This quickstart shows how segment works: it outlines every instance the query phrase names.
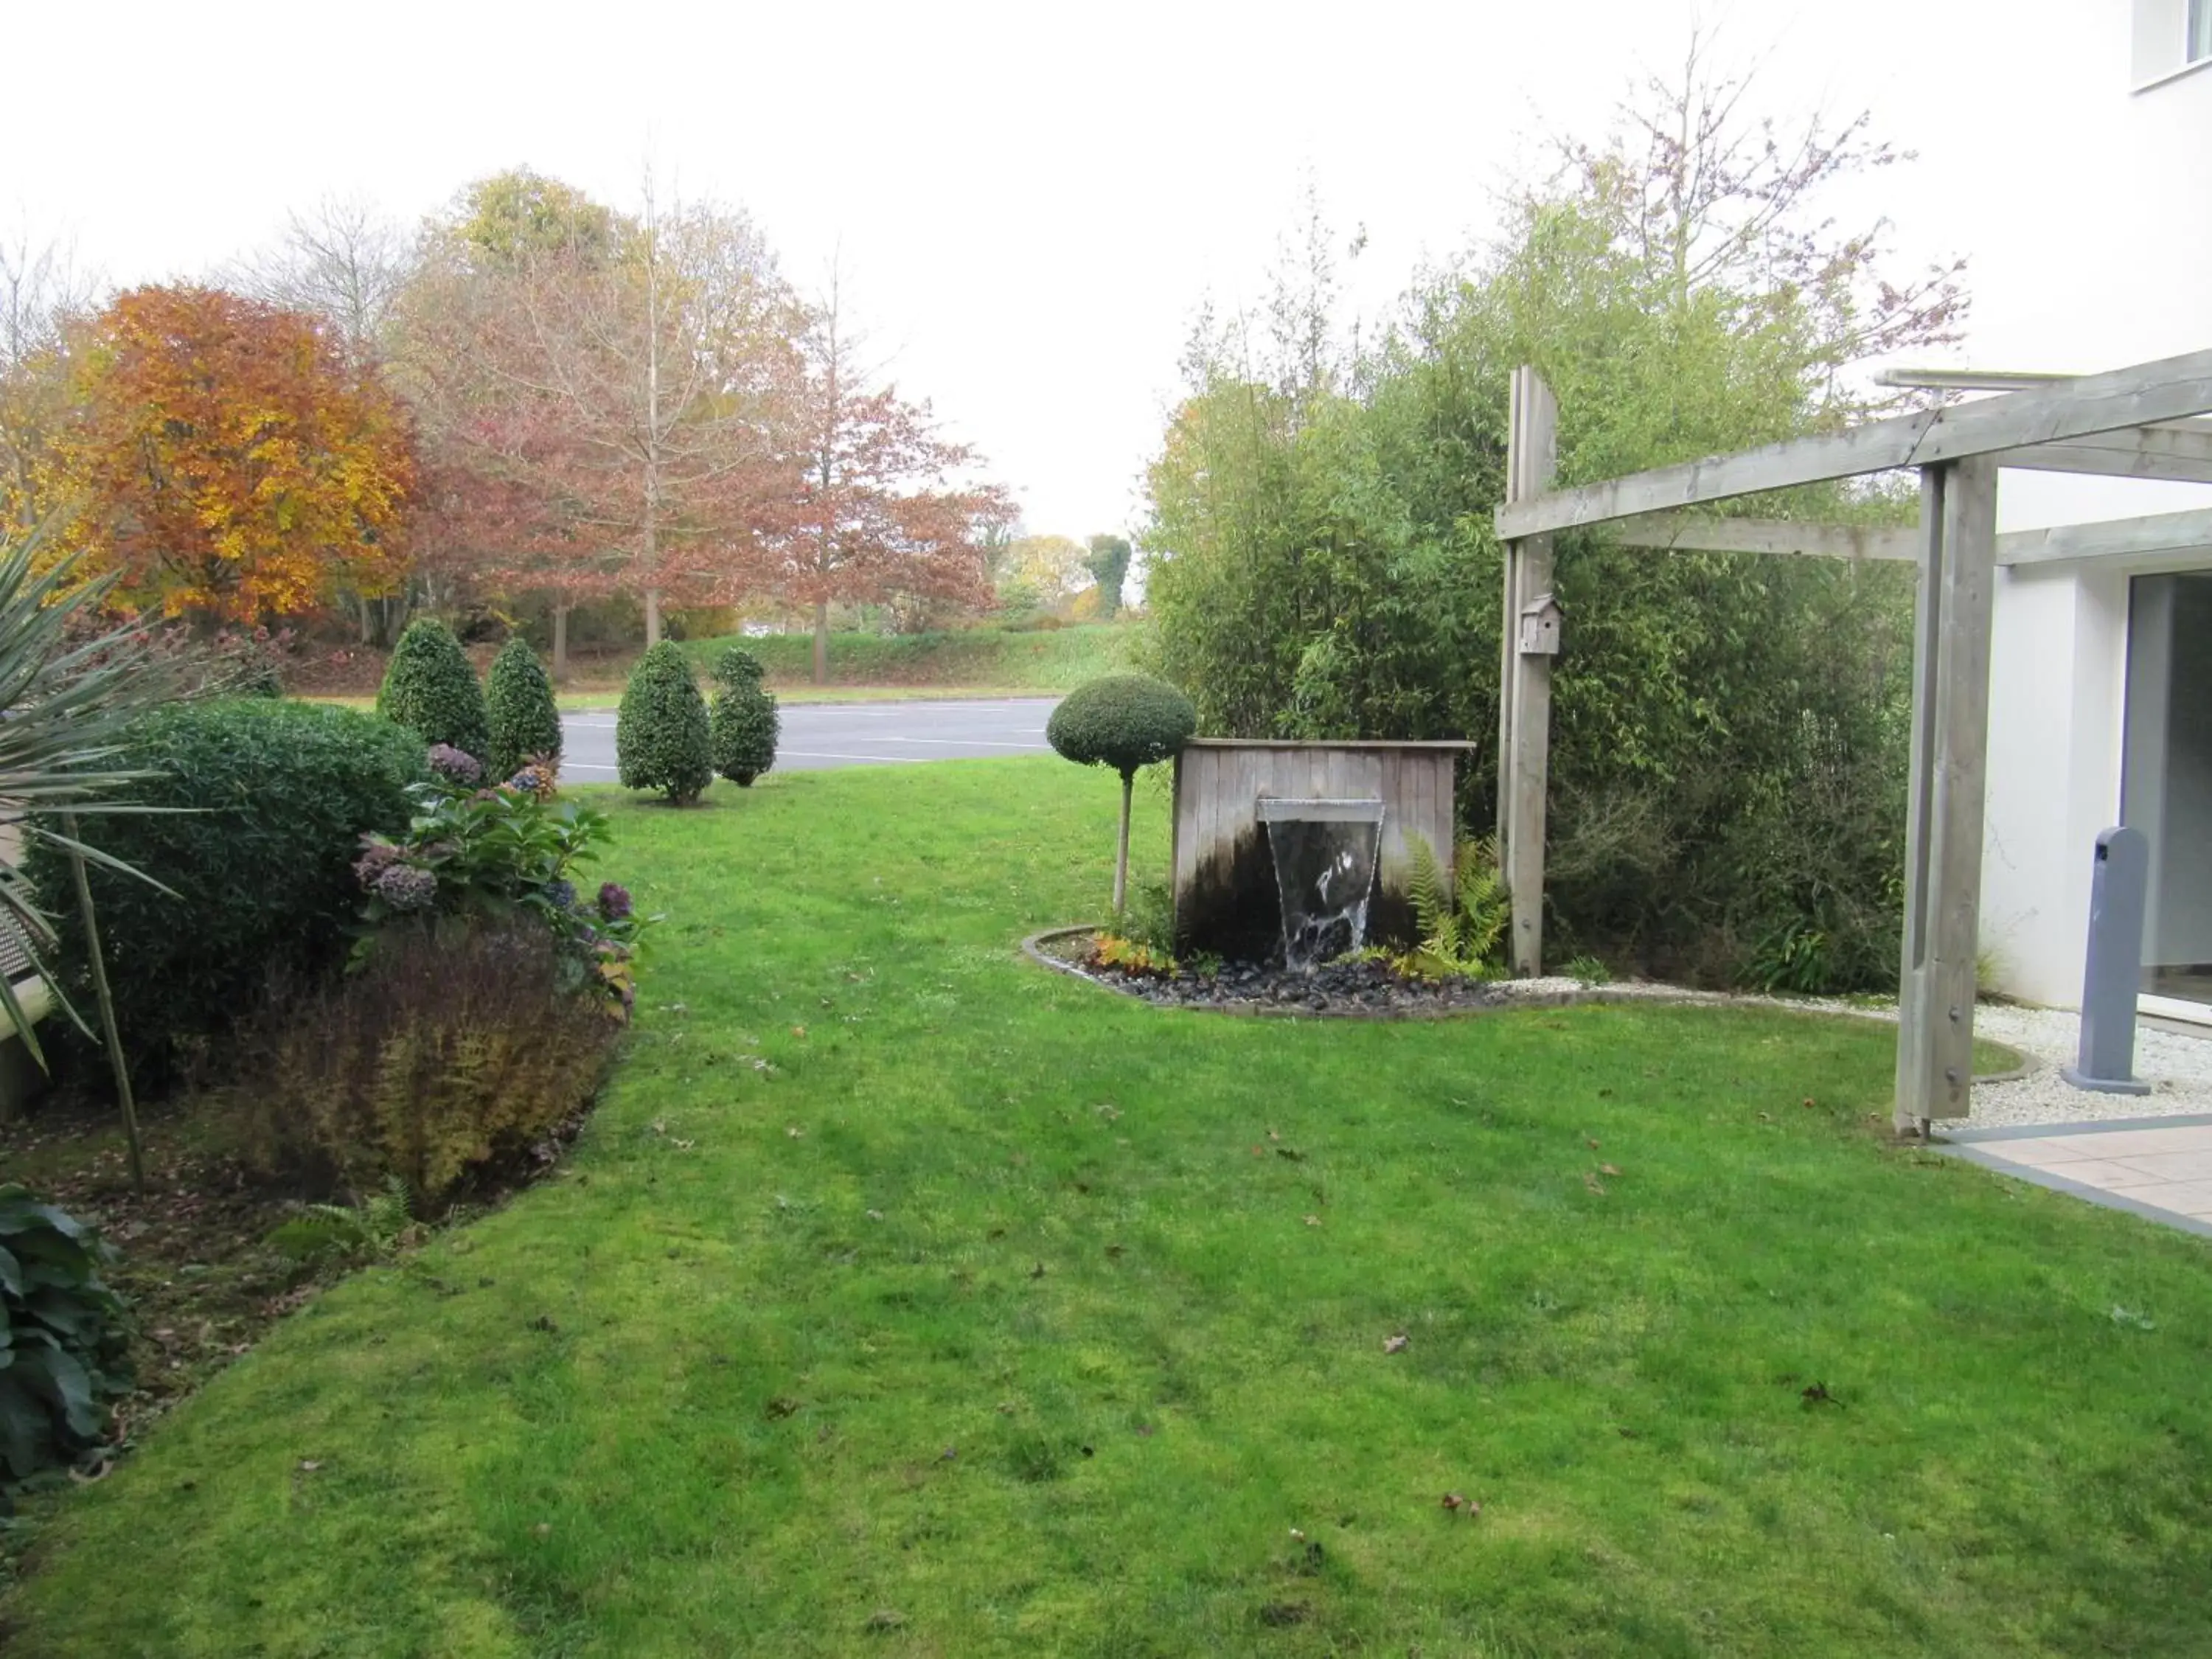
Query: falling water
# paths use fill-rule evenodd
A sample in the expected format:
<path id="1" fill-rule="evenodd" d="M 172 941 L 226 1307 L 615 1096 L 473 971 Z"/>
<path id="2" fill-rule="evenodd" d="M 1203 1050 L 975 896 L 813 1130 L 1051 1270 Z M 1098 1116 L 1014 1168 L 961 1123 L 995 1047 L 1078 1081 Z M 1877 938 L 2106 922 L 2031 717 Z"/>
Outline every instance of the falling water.
<path id="1" fill-rule="evenodd" d="M 1358 948 L 1364 941 L 1369 902 L 1374 888 L 1383 808 L 1381 801 L 1371 799 L 1298 799 L 1264 798 L 1259 803 L 1259 817 L 1266 823 L 1280 902 L 1285 959 L 1288 967 L 1306 970 Z"/>

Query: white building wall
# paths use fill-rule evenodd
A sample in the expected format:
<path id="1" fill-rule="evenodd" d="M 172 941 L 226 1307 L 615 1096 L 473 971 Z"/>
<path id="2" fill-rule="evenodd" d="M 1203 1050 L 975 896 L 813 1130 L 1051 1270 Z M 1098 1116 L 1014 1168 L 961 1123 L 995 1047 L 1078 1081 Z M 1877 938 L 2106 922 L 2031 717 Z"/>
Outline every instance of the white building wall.
<path id="1" fill-rule="evenodd" d="M 1973 172 L 1984 185 L 1981 242 L 1971 246 L 1970 276 L 1975 303 L 1963 358 L 1976 366 L 2078 374 L 2212 348 L 2212 65 L 2142 88 L 2148 64 L 2179 64 L 2180 0 L 2099 0 L 2044 33 L 2045 85 L 1997 88 L 2011 106 L 1992 114 Z M 1996 596 L 1983 938 L 2002 989 L 2037 1002 L 2075 1006 L 2080 998 L 2091 858 L 2096 833 L 2118 820 L 2127 643 L 2128 573 L 2105 566 L 2002 571 Z M 2212 489 L 2007 471 L 1999 489 L 2001 529 L 2088 521 L 2212 505 Z"/>

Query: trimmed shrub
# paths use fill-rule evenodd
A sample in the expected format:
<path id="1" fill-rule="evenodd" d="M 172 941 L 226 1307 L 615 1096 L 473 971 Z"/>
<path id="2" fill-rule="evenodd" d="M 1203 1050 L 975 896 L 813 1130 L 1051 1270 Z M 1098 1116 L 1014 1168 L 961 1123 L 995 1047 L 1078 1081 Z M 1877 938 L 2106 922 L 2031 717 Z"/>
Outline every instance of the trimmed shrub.
<path id="1" fill-rule="evenodd" d="M 428 1215 L 470 1182 L 514 1174 L 550 1160 L 554 1144 L 595 1094 L 622 1027 L 588 997 L 568 991 L 558 943 L 545 928 L 521 921 L 504 927 L 416 924 L 380 933 L 360 971 L 276 997 L 242 1044 L 240 1079 L 220 1105 L 242 1161 L 258 1173 L 292 1180 L 315 1194 L 368 1194 L 399 1179 L 419 1214 Z"/>
<path id="2" fill-rule="evenodd" d="M 447 744 L 482 760 L 489 757 L 490 739 L 483 693 L 459 641 L 442 621 L 424 616 L 410 624 L 392 653 L 376 703 L 378 714 L 416 732 L 425 745 Z"/>
<path id="3" fill-rule="evenodd" d="M 261 994 L 270 970 L 311 976 L 342 961 L 360 901 L 352 867 L 362 832 L 402 830 L 413 808 L 408 788 L 425 776 L 424 750 L 412 732 L 373 715 L 341 708 L 256 697 L 171 706 L 131 725 L 113 765 L 156 775 L 132 787 L 132 798 L 149 805 L 192 810 L 105 816 L 98 836 L 102 850 L 164 884 L 169 892 L 94 864 L 90 871 L 122 1035 L 136 1066 L 155 1081 L 187 1050 L 228 1028 Z M 50 906 L 66 912 L 72 877 L 65 857 L 35 842 L 27 855 L 27 874 Z M 88 1008 L 89 975 L 81 930 L 64 921 L 57 954 L 60 980 L 81 1008 Z"/>
<path id="4" fill-rule="evenodd" d="M 0 1355 L 8 1362 L 0 1365 L 0 1484 L 19 1482 L 45 1470 L 74 1463 L 101 1444 L 108 1426 L 109 1402 L 128 1390 L 124 1306 L 99 1275 L 112 1254 L 85 1225 L 13 1184 L 0 1186 Z"/>
<path id="5" fill-rule="evenodd" d="M 1093 679 L 1068 695 L 1054 710 L 1047 726 L 1048 741 L 1063 757 L 1079 763 L 1109 765 L 1127 782 L 1139 768 L 1172 757 L 1196 731 L 1196 712 L 1189 699 L 1168 683 L 1141 674 L 1116 674 Z"/>
<path id="6" fill-rule="evenodd" d="M 673 642 L 664 641 L 642 654 L 627 683 L 618 710 L 617 743 L 619 780 L 626 788 L 660 790 L 676 805 L 693 804 L 713 780 L 709 716 L 687 658 Z"/>
<path id="7" fill-rule="evenodd" d="M 714 772 L 744 788 L 773 767 L 780 732 L 780 716 L 775 697 L 763 684 L 763 671 L 757 659 L 742 648 L 731 647 L 720 653 L 714 667 L 717 685 L 710 715 L 710 750 Z"/>
<path id="8" fill-rule="evenodd" d="M 485 758 L 495 778 L 511 778 L 525 763 L 544 755 L 557 758 L 562 748 L 562 734 L 552 686 L 545 671 L 527 643 L 519 636 L 509 641 L 495 658 L 486 678 L 485 701 L 489 747 Z"/>
<path id="9" fill-rule="evenodd" d="M 1190 700 L 1175 686 L 1141 673 L 1103 676 L 1079 687 L 1060 702 L 1048 722 L 1047 738 L 1057 752 L 1077 763 L 1108 765 L 1118 773 L 1123 784 L 1113 901 L 1114 912 L 1119 919 L 1125 905 L 1131 793 L 1136 770 L 1174 756 L 1194 732 L 1198 718 Z"/>

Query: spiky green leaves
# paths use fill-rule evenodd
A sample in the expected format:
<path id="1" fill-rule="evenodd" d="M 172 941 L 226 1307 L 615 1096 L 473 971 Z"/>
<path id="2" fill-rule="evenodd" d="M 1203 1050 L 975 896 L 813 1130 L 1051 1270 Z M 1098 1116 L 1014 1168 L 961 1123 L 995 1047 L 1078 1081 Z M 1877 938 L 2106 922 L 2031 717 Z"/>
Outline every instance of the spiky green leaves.
<path id="1" fill-rule="evenodd" d="M 773 767 L 780 731 L 780 718 L 775 697 L 763 685 L 763 669 L 757 659 L 748 652 L 732 646 L 718 656 L 714 671 L 717 685 L 710 715 L 710 747 L 714 770 L 744 788 Z"/>
<path id="2" fill-rule="evenodd" d="M 630 675 L 619 707 L 616 735 L 619 779 L 625 788 L 660 790 L 673 805 L 694 804 L 713 780 L 709 716 L 687 658 L 673 642 L 665 641 L 645 652 Z"/>
<path id="3" fill-rule="evenodd" d="M 493 780 L 509 778 L 526 763 L 542 755 L 558 757 L 562 746 L 562 731 L 552 687 L 544 670 L 526 642 L 519 637 L 510 639 L 495 659 L 487 677 L 485 700 L 490 747 L 488 765 Z"/>
<path id="4" fill-rule="evenodd" d="M 394 651 L 377 701 L 377 713 L 416 733 L 426 746 L 446 743 L 482 760 L 488 758 L 490 743 L 484 696 L 459 640 L 441 620 L 424 616 L 410 624 Z"/>

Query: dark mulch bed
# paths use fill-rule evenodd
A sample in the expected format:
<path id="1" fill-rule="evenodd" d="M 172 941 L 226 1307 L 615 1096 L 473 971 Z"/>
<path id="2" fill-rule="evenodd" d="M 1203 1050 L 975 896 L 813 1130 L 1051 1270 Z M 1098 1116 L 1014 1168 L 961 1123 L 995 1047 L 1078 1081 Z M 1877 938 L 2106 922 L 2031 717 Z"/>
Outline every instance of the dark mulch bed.
<path id="1" fill-rule="evenodd" d="M 1231 961 L 1207 975 L 1185 966 L 1165 976 L 1134 973 L 1091 963 L 1092 935 L 1079 933 L 1037 941 L 1037 950 L 1067 969 L 1103 985 L 1159 1006 L 1328 1017 L 1402 1018 L 1494 1008 L 1507 1003 L 1510 995 L 1498 985 L 1469 980 L 1424 981 L 1404 978 L 1378 962 L 1328 963 L 1309 971 L 1287 968 L 1279 957 L 1266 962 Z"/>

